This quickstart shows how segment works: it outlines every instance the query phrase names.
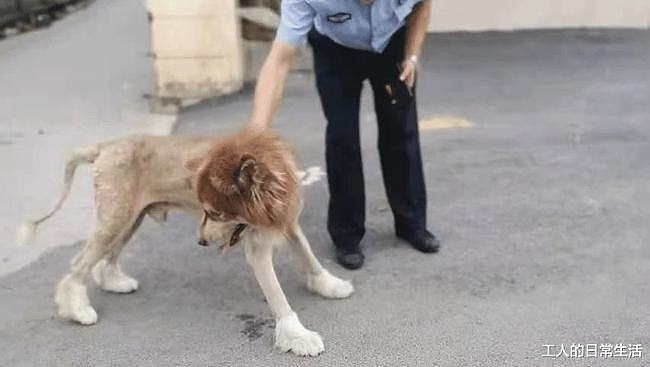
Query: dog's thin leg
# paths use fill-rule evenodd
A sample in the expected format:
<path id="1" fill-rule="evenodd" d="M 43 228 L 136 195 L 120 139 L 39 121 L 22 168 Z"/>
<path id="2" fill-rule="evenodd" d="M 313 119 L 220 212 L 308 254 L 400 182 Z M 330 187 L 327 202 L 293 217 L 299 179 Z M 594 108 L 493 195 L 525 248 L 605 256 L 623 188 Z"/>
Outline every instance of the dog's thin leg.
<path id="1" fill-rule="evenodd" d="M 295 225 L 289 235 L 289 239 L 292 247 L 301 259 L 306 270 L 307 280 L 307 288 L 313 292 L 327 298 L 345 298 L 349 296 L 353 293 L 354 289 L 351 283 L 334 276 L 323 267 L 313 253 L 310 245 L 307 239 L 304 235 L 299 225 Z"/>
<path id="2" fill-rule="evenodd" d="M 113 247 L 107 256 L 98 262 L 92 270 L 92 275 L 95 282 L 100 288 L 108 292 L 121 293 L 131 293 L 138 289 L 138 281 L 123 272 L 117 262 L 118 258 L 126 244 L 137 229 L 141 223 L 145 213 L 141 212 L 129 230 L 125 232 L 120 241 L 112 246 Z"/>
<path id="3" fill-rule="evenodd" d="M 268 244 L 262 244 L 251 241 L 246 243 L 245 251 L 247 260 L 250 265 L 276 319 L 275 346 L 285 352 L 290 350 L 297 355 L 305 355 L 316 356 L 325 349 L 321 337 L 316 333 L 305 328 L 291 308 L 278 281 L 272 262 L 272 246 Z"/>
<path id="4" fill-rule="evenodd" d="M 55 296 L 55 301 L 58 306 L 58 313 L 62 317 L 74 320 L 85 325 L 94 324 L 97 320 L 97 314 L 90 304 L 84 282 L 87 275 L 95 264 L 110 251 L 110 245 L 115 239 L 115 235 L 98 229 L 88 241 L 86 246 L 78 258 L 73 261 L 72 268 L 72 272 L 67 275 L 58 283 Z"/>
<path id="5" fill-rule="evenodd" d="M 245 248 L 247 261 L 252 268 L 256 278 L 267 300 L 272 311 L 277 318 L 281 318 L 289 316 L 294 313 L 289 304 L 282 290 L 274 269 L 272 259 L 272 249 L 270 245 L 247 243 Z"/>
<path id="6" fill-rule="evenodd" d="M 297 224 L 289 234 L 292 249 L 299 256 L 308 275 L 309 276 L 317 276 L 326 270 L 320 263 L 313 253 L 309 242 L 299 226 Z"/>
<path id="7" fill-rule="evenodd" d="M 72 319 L 84 325 L 93 324 L 97 321 L 97 314 L 90 304 L 84 282 L 87 276 L 98 262 L 109 254 L 131 234 L 131 229 L 137 222 L 137 218 L 130 217 L 128 207 L 114 205 L 108 210 L 104 204 L 110 197 L 106 195 L 96 195 L 102 199 L 98 201 L 98 219 L 95 230 L 82 252 L 73 262 L 72 271 L 61 280 L 57 286 L 55 297 L 55 301 L 58 306 L 58 312 L 61 317 Z"/>

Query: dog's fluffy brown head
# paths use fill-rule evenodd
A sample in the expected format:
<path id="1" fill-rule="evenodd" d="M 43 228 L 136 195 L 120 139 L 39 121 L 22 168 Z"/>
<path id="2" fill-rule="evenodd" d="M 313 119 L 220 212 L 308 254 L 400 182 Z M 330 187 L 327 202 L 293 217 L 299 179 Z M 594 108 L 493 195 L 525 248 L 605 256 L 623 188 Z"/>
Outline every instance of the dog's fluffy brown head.
<path id="1" fill-rule="evenodd" d="M 194 186 L 200 202 L 205 206 L 208 216 L 224 221 L 236 221 L 243 220 L 249 224 L 283 232 L 297 220 L 301 203 L 300 185 L 296 173 L 295 155 L 287 143 L 277 136 L 268 132 L 262 133 L 245 132 L 231 137 L 219 140 L 209 152 L 197 165 Z"/>

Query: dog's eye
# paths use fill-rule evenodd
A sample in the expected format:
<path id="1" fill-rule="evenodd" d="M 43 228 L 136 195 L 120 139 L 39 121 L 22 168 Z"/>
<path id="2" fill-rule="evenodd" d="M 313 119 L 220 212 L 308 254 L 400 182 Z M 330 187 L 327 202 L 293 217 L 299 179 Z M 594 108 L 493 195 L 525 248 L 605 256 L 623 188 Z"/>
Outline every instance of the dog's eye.
<path id="1" fill-rule="evenodd" d="M 223 213 L 219 211 L 207 210 L 205 210 L 205 213 L 208 218 L 214 221 L 223 221 Z"/>

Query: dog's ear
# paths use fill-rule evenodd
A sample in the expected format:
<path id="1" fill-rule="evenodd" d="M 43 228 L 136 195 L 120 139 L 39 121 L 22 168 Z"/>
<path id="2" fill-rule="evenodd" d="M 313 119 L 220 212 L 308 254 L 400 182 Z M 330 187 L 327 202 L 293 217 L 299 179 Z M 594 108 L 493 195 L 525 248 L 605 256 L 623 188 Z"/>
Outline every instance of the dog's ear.
<path id="1" fill-rule="evenodd" d="M 241 157 L 239 170 L 238 171 L 236 181 L 237 186 L 239 189 L 240 193 L 248 192 L 252 189 L 254 185 L 260 181 L 258 177 L 258 168 L 257 163 L 254 157 L 250 154 L 246 154 Z"/>
<path id="2" fill-rule="evenodd" d="M 188 170 L 194 173 L 196 173 L 202 164 L 204 160 L 204 157 L 198 157 L 194 158 L 184 162 L 184 167 Z"/>

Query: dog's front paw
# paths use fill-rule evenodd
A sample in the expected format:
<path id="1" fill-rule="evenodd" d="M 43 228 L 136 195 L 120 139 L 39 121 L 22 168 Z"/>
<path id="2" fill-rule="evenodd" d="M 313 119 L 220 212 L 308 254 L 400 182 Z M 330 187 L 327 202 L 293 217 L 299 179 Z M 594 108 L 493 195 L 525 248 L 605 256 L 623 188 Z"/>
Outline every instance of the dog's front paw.
<path id="1" fill-rule="evenodd" d="M 276 323 L 275 340 L 275 347 L 284 352 L 290 351 L 299 356 L 316 356 L 324 351 L 324 344 L 319 334 L 309 330 L 304 327 L 299 320 L 296 314 L 292 313 L 291 315 L 278 319 Z"/>
<path id="2" fill-rule="evenodd" d="M 343 280 L 334 276 L 326 270 L 315 276 L 310 275 L 307 280 L 307 288 L 312 292 L 320 295 L 326 298 L 339 299 L 348 297 L 354 292 L 354 288 L 350 281 Z"/>

